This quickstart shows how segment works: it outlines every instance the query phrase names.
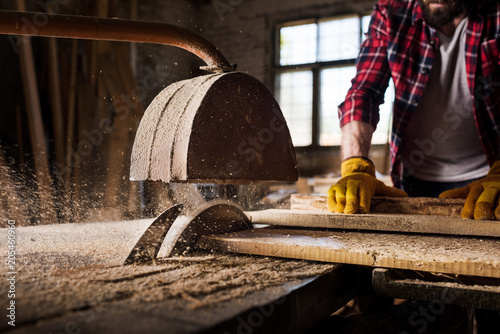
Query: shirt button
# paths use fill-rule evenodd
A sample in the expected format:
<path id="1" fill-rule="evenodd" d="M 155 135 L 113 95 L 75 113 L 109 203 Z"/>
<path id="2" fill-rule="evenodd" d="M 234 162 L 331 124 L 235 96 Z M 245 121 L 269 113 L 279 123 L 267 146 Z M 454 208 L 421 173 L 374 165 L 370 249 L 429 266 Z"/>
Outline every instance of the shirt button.
<path id="1" fill-rule="evenodd" d="M 434 40 L 432 40 L 428 43 L 432 46 L 434 46 L 436 43 L 436 41 Z"/>
<path id="2" fill-rule="evenodd" d="M 427 75 L 429 72 L 429 70 L 427 69 L 422 69 L 421 72 L 423 75 Z"/>
<path id="3" fill-rule="evenodd" d="M 416 99 L 412 99 L 411 102 L 413 104 L 417 104 L 418 102 L 418 100 Z"/>

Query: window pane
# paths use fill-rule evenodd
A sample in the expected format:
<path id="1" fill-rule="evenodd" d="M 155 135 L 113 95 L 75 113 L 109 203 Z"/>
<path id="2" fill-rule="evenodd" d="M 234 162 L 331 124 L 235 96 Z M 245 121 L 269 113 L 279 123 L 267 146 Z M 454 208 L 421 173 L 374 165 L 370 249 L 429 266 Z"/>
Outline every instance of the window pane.
<path id="1" fill-rule="evenodd" d="M 341 141 L 341 131 L 339 123 L 337 107 L 344 101 L 347 92 L 351 84 L 351 80 L 355 74 L 355 66 L 332 68 L 321 71 L 321 91 L 320 114 L 320 145 L 324 146 L 335 145 L 340 145 Z M 372 144 L 383 144 L 387 143 L 390 126 L 394 97 L 394 87 L 391 80 L 385 95 L 385 103 L 380 106 L 380 120 L 374 133 L 372 139 Z"/>
<path id="2" fill-rule="evenodd" d="M 289 128 L 294 146 L 307 146 L 312 144 L 312 72 L 308 71 L 299 71 L 295 72 L 285 72 L 277 75 L 277 98 Z"/>
<path id="3" fill-rule="evenodd" d="M 337 107 L 344 101 L 347 92 L 350 86 L 350 82 L 356 73 L 355 66 L 346 67 L 334 68 L 322 70 L 320 76 L 321 84 L 320 119 L 320 145 L 340 145 L 341 131 L 339 126 L 338 111 Z"/>
<path id="4" fill-rule="evenodd" d="M 356 58 L 359 52 L 360 44 L 360 22 L 359 17 L 355 16 L 350 17 L 344 17 L 340 19 L 335 19 L 326 21 L 320 21 L 318 25 L 319 33 L 319 55 L 318 57 L 320 61 L 327 61 Z"/>
<path id="5" fill-rule="evenodd" d="M 380 120 L 374 133 L 372 139 L 372 144 L 384 144 L 388 142 L 389 131 L 391 124 L 391 118 L 393 107 L 394 97 L 395 99 L 394 86 L 391 78 L 389 85 L 384 98 L 385 102 L 380 107 Z"/>
<path id="6" fill-rule="evenodd" d="M 280 29 L 280 65 L 290 65 L 316 62 L 317 38 L 317 28 L 316 24 L 306 24 L 304 25 L 284 27 Z"/>
<path id="7" fill-rule="evenodd" d="M 366 38 L 365 35 L 368 31 L 369 25 L 371 18 L 370 14 L 362 17 L 362 39 L 364 40 Z"/>

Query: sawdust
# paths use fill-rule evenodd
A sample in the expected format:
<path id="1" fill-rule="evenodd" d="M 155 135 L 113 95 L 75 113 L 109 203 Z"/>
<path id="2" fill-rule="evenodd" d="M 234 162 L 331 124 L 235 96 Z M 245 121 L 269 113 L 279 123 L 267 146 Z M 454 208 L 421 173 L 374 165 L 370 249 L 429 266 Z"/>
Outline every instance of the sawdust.
<path id="1" fill-rule="evenodd" d="M 131 158 L 130 179 L 133 180 L 144 180 L 148 178 L 149 174 L 149 164 L 151 157 L 151 153 L 156 133 L 156 128 L 164 112 L 165 107 L 168 103 L 174 93 L 179 90 L 182 86 L 186 84 L 186 81 L 181 81 L 172 84 L 167 87 L 159 94 L 155 97 L 146 110 L 144 116 L 139 125 L 132 150 Z"/>
<path id="2" fill-rule="evenodd" d="M 159 303 L 171 302 L 170 308 L 180 310 L 190 310 L 208 307 L 247 296 L 253 292 L 291 282 L 297 282 L 301 279 L 318 275 L 331 271 L 337 265 L 309 263 L 311 262 L 244 256 L 219 254 L 210 256 L 185 257 L 175 261 L 161 261 L 156 266 L 109 267 L 99 264 L 66 270 L 55 266 L 43 272 L 38 266 L 25 267 L 18 276 L 16 303 L 21 312 L 18 322 L 29 322 L 36 319 L 53 318 L 69 312 L 85 308 L 107 307 L 114 303 L 126 301 L 135 309 L 146 312 L 156 309 Z M 6 287 L 3 279 L 0 288 L 4 292 Z M 50 261 L 45 261 L 45 265 L 50 265 Z"/>
<path id="3" fill-rule="evenodd" d="M 184 179 L 187 172 L 187 149 L 189 145 L 192 121 L 207 90 L 221 75 L 211 74 L 177 82 L 167 87 L 154 99 L 145 112 L 138 129 L 132 151 L 130 176 L 131 180 L 161 180 L 168 182 L 176 178 Z"/>
<path id="4" fill-rule="evenodd" d="M 188 152 L 191 142 L 193 122 L 198 112 L 202 102 L 212 85 L 223 76 L 229 74 L 215 74 L 211 75 L 203 76 L 204 78 L 200 85 L 191 87 L 192 91 L 186 107 L 179 110 L 179 103 L 172 105 L 173 109 L 182 114 L 178 122 L 173 140 L 173 148 L 172 163 L 170 172 L 172 180 L 186 180 L 188 177 Z M 163 179 L 163 181 L 168 182 L 168 180 Z"/>
<path id="5" fill-rule="evenodd" d="M 123 262 L 131 249 L 151 220 L 92 224 L 66 224 L 18 228 L 18 243 L 16 289 L 16 306 L 19 311 L 17 319 L 19 326 L 42 319 L 55 319 L 87 309 L 124 310 L 137 313 L 152 312 L 161 316 L 170 311 L 180 312 L 206 309 L 236 300 L 245 300 L 255 292 L 260 292 L 268 288 L 280 288 L 284 284 L 301 284 L 302 279 L 326 273 L 338 266 L 331 264 L 324 264 L 305 261 L 210 253 L 200 253 L 182 257 L 159 259 L 155 265 L 141 266 L 122 266 Z M 0 291 L 8 291 L 8 282 L 4 277 L 8 271 L 4 269 L 0 275 Z M 7 294 L 0 294 L 0 304 L 5 305 Z M 5 229 L 0 230 L 0 238 L 6 237 Z M 4 250 L 0 249 L 1 256 Z"/>

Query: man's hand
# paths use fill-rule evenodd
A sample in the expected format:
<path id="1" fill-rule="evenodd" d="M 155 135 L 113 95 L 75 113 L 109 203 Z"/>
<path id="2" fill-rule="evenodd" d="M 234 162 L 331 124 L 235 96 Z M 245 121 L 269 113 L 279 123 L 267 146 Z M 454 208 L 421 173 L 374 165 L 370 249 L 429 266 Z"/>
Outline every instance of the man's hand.
<path id="1" fill-rule="evenodd" d="M 461 213 L 462 218 L 468 219 L 487 220 L 491 220 L 495 219 L 500 220 L 500 211 L 499 198 L 498 194 L 500 190 L 500 161 L 496 161 L 490 169 L 486 177 L 471 183 L 465 187 L 446 191 L 440 194 L 439 198 L 465 198 L 466 200 Z"/>
<path id="2" fill-rule="evenodd" d="M 381 181 L 376 179 L 374 166 L 372 162 L 365 158 L 359 158 L 351 158 L 343 162 L 341 166 L 341 172 L 342 178 L 334 185 L 330 187 L 327 194 L 328 210 L 332 212 L 351 214 L 358 213 L 368 213 L 370 209 L 371 200 L 374 195 L 401 197 L 407 197 L 406 192 L 396 188 L 387 186 Z"/>

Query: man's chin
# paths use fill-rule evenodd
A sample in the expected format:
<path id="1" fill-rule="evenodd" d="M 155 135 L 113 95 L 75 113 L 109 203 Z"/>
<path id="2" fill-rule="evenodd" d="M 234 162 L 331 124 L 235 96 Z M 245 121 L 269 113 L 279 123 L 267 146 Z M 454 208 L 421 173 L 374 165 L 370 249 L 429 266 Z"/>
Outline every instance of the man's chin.
<path id="1" fill-rule="evenodd" d="M 457 17 L 463 13 L 468 6 L 461 2 L 456 3 L 454 2 L 442 3 L 438 3 L 432 2 L 427 4 L 422 0 L 418 0 L 421 7 L 427 22 L 428 23 L 433 26 L 440 27 L 444 26 L 453 21 Z"/>
<path id="2" fill-rule="evenodd" d="M 455 17 L 448 15 L 447 16 L 446 13 L 435 12 L 437 13 L 429 13 L 426 17 L 426 22 L 433 26 L 440 27 L 444 26 L 452 22 Z"/>

